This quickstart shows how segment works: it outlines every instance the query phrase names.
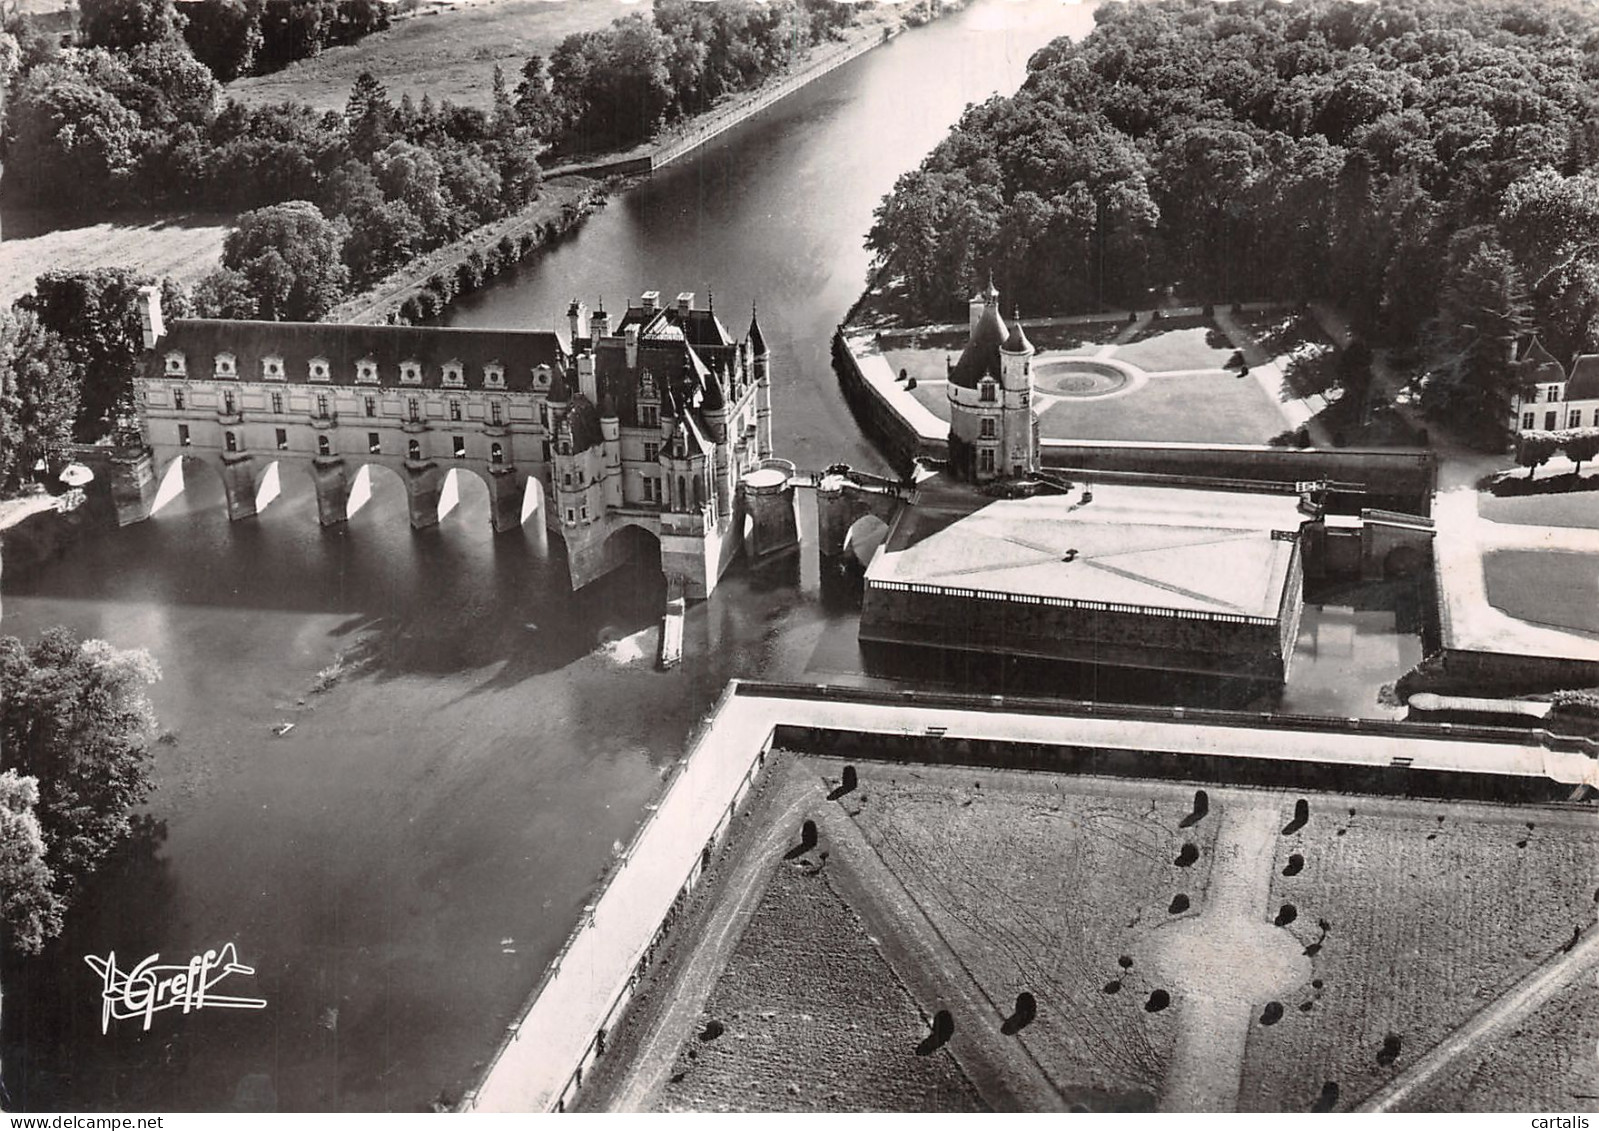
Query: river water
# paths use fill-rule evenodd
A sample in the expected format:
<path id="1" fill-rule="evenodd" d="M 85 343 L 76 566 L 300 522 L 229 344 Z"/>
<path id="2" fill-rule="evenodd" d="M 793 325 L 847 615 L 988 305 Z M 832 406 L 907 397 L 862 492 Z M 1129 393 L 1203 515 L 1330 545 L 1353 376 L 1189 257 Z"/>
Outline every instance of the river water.
<path id="1" fill-rule="evenodd" d="M 30 1109 L 413 1110 L 457 1098 L 590 898 L 617 842 L 627 841 L 691 730 L 731 676 L 833 680 L 860 668 L 851 609 L 823 598 L 812 560 L 772 578 L 736 572 L 688 618 L 683 666 L 665 675 L 651 667 L 662 583 L 647 562 L 572 594 L 560 555 L 537 529 L 492 538 L 483 488 L 467 476 L 461 504 L 436 530 L 411 532 L 399 483 L 377 478 L 372 499 L 344 529 L 320 529 L 309 480 L 285 473 L 283 494 L 254 521 L 228 523 L 218 483 L 199 476 L 148 524 L 88 535 L 56 562 L 5 571 L 5 632 L 26 637 L 51 624 L 153 652 L 165 675 L 151 693 L 165 733 L 157 749 L 158 788 L 138 837 L 78 899 L 65 937 L 42 958 L 6 969 L 2 1060 L 10 1104 Z M 935 144 L 966 103 L 1018 85 L 1029 54 L 1057 35 L 1087 31 L 1092 9 L 1044 0 L 984 0 L 868 53 L 616 200 L 548 255 L 454 310 L 455 323 L 551 326 L 574 295 L 619 306 L 642 290 L 714 292 L 725 322 L 742 334 L 752 300 L 773 351 L 778 452 L 812 468 L 840 459 L 883 471 L 836 389 L 828 363 L 828 335 L 861 290 L 868 261 L 861 242 L 878 199 Z M 113 952 L 124 969 L 157 952 L 170 964 L 230 941 L 255 975 L 234 975 L 217 991 L 266 998 L 265 1010 L 156 1014 L 148 1032 L 126 1020 L 102 1033 L 98 983 L 83 957 Z"/>

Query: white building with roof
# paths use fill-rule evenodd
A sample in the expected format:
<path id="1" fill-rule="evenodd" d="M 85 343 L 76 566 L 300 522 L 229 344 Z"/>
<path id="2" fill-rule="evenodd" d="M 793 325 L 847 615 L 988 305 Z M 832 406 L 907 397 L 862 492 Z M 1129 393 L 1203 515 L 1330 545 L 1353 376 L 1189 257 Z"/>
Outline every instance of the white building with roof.
<path id="1" fill-rule="evenodd" d="M 1510 427 L 1513 434 L 1535 431 L 1554 431 L 1599 428 L 1599 354 L 1580 354 L 1567 369 L 1533 335 L 1522 342 L 1517 350 L 1514 364 L 1516 381 L 1510 412 Z"/>

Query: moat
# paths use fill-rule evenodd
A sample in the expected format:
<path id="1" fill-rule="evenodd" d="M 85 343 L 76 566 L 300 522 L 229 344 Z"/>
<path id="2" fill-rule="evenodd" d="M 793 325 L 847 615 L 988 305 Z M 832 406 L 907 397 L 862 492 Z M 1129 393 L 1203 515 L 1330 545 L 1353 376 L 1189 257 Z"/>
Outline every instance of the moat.
<path id="1" fill-rule="evenodd" d="M 491 537 L 486 492 L 473 480 L 441 526 L 413 534 L 399 485 L 377 481 L 372 499 L 345 528 L 319 528 L 311 484 L 287 475 L 281 496 L 257 518 L 230 525 L 217 483 L 201 478 L 149 523 L 90 536 L 47 566 L 6 570 L 4 632 L 25 636 L 53 623 L 155 653 L 166 676 L 153 692 L 163 734 L 149 829 L 80 901 L 63 940 L 27 971 L 8 970 L 3 1059 L 12 1103 L 26 1108 L 410 1110 L 455 1100 L 575 921 L 618 843 L 628 839 L 694 727 L 731 676 L 841 683 L 864 678 L 851 600 L 823 590 L 814 556 L 757 576 L 735 566 L 712 599 L 689 612 L 682 665 L 665 675 L 652 668 L 662 583 L 648 558 L 573 594 L 559 550 L 538 528 Z M 828 366 L 828 338 L 866 277 L 865 232 L 878 199 L 938 141 L 966 103 L 1019 84 L 1028 55 L 1055 36 L 1088 31 L 1091 7 L 985 0 L 844 67 L 614 201 L 568 241 L 451 312 L 454 324 L 551 327 L 573 297 L 621 301 L 645 289 L 715 291 L 736 323 L 755 299 L 773 351 L 776 451 L 803 467 L 888 468 L 853 420 Z M 1307 611 L 1286 708 L 1347 715 L 1376 711 L 1374 690 L 1420 656 L 1407 597 L 1369 610 Z M 130 1023 L 102 1035 L 97 983 L 84 955 L 177 962 L 230 941 L 257 973 L 237 990 L 267 999 L 264 1012 L 161 1015 L 146 1034 Z M 975 673 L 908 654 L 869 658 L 881 677 L 971 687 Z M 1025 688 L 1038 674 L 1011 670 L 991 678 Z M 814 535 L 814 508 L 802 493 L 802 528 Z M 1139 692 L 1077 685 L 1074 694 Z"/>

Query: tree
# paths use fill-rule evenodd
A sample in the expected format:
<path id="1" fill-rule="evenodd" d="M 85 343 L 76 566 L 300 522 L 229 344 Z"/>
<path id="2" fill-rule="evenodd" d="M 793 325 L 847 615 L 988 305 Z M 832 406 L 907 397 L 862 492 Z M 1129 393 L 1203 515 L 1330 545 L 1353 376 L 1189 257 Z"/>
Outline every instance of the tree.
<path id="1" fill-rule="evenodd" d="M 1580 476 L 1582 464 L 1599 456 L 1599 429 L 1581 429 L 1568 434 L 1563 445 L 1566 456 L 1575 463 L 1575 473 Z"/>
<path id="2" fill-rule="evenodd" d="M 81 641 L 65 628 L 53 628 L 27 647 L 15 637 L 0 637 L 0 768 L 38 780 L 37 814 L 45 848 L 44 862 L 54 874 L 53 892 L 64 900 L 98 865 L 106 853 L 129 832 L 131 811 L 145 800 L 151 788 L 150 734 L 155 722 L 144 689 L 159 678 L 159 669 L 147 652 L 118 650 L 102 640 Z"/>
<path id="3" fill-rule="evenodd" d="M 173 0 L 80 0 L 80 34 L 85 45 L 125 51 L 175 37 L 182 28 L 183 17 L 176 12 Z"/>
<path id="4" fill-rule="evenodd" d="M 1560 442 L 1556 434 L 1545 432 L 1523 432 L 1518 438 L 1515 456 L 1518 465 L 1528 467 L 1528 479 L 1532 478 L 1537 467 L 1545 463 L 1559 450 Z"/>
<path id="5" fill-rule="evenodd" d="M 44 327 L 33 313 L 23 310 L 0 313 L 0 496 L 14 490 L 39 460 L 46 459 L 50 451 L 70 441 L 80 399 L 81 374 L 59 337 Z"/>
<path id="6" fill-rule="evenodd" d="M 15 84 L 8 112 L 10 134 L 6 151 L 8 193 L 63 209 L 102 208 L 119 202 L 127 192 L 148 137 L 137 113 L 122 105 L 114 96 L 74 68 L 51 63 L 29 71 Z"/>
<path id="7" fill-rule="evenodd" d="M 363 158 L 368 158 L 388 144 L 393 137 L 396 112 L 384 86 L 370 71 L 362 71 L 354 81 L 347 102 L 345 114 L 351 151 Z"/>
<path id="8" fill-rule="evenodd" d="M 256 319 L 259 314 L 259 307 L 249 279 L 241 272 L 220 266 L 199 279 L 193 288 L 192 301 L 197 317 L 229 319 Z"/>
<path id="9" fill-rule="evenodd" d="M 195 57 L 208 68 L 218 81 L 226 83 L 251 73 L 262 45 L 261 0 L 204 0 L 189 4 L 184 37 Z"/>
<path id="10" fill-rule="evenodd" d="M 248 282 L 262 319 L 315 322 L 344 295 L 349 279 L 342 257 L 345 234 L 341 227 L 325 218 L 313 204 L 305 201 L 292 201 L 244 213 L 224 241 L 222 265 L 241 274 Z"/>
<path id="11" fill-rule="evenodd" d="M 1480 228 L 1459 233 L 1449 256 L 1440 308 L 1444 325 L 1451 328 L 1458 357 L 1446 404 L 1436 404 L 1465 426 L 1486 433 L 1496 432 L 1500 444 L 1515 379 L 1511 362 L 1515 342 L 1530 329 L 1530 310 L 1521 276 L 1508 252 Z"/>
<path id="12" fill-rule="evenodd" d="M 154 282 L 152 277 L 124 267 L 50 271 L 37 278 L 34 291 L 18 300 L 16 307 L 36 314 L 40 324 L 57 336 L 82 377 L 79 407 L 74 426 L 75 438 L 86 443 L 102 439 L 133 418 L 134 406 L 132 383 L 143 347 L 138 302 L 139 289 Z M 164 310 L 178 298 L 169 282 L 163 292 Z"/>
<path id="13" fill-rule="evenodd" d="M 19 776 L 9 769 L 0 774 L 0 922 L 4 922 L 6 943 L 22 954 L 36 954 L 61 931 L 64 903 L 52 889 L 54 877 L 45 860 L 46 846 L 35 808 L 39 799 L 37 779 Z"/>

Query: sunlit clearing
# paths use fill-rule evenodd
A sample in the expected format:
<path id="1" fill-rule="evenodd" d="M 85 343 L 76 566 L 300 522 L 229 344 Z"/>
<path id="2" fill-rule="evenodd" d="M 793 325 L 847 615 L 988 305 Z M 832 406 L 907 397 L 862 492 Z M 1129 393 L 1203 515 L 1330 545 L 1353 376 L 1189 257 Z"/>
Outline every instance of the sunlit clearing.
<path id="1" fill-rule="evenodd" d="M 262 477 L 256 493 L 256 509 L 258 513 L 266 508 L 268 504 L 277 498 L 281 493 L 281 487 L 278 461 L 274 461 Z"/>
<path id="2" fill-rule="evenodd" d="M 360 509 L 370 500 L 372 492 L 370 467 L 364 464 L 358 471 L 351 487 L 347 503 L 346 518 L 353 518 Z"/>
<path id="3" fill-rule="evenodd" d="M 445 476 L 437 508 L 437 518 L 441 521 L 459 504 L 459 489 L 457 481 L 458 469 L 450 469 Z"/>
<path id="4" fill-rule="evenodd" d="M 182 467 L 183 461 L 181 457 L 172 461 L 162 479 L 152 505 L 151 514 L 155 514 L 184 490 L 184 477 Z"/>

